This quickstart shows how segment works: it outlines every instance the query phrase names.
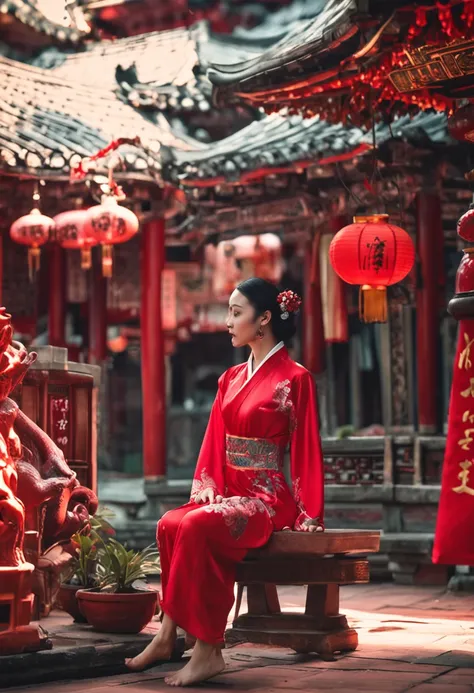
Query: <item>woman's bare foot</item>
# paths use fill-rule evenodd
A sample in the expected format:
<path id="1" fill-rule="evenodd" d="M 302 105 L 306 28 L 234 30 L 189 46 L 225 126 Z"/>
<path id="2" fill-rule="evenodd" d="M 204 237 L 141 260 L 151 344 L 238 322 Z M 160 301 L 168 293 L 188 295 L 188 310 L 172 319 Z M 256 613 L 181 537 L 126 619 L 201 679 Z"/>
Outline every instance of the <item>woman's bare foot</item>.
<path id="1" fill-rule="evenodd" d="M 147 668 L 158 662 L 168 661 L 171 657 L 176 640 L 176 625 L 165 613 L 160 631 L 157 634 L 144 650 L 140 654 L 133 658 L 129 658 L 125 659 L 125 663 L 128 668 L 133 671 L 142 671 Z"/>
<path id="2" fill-rule="evenodd" d="M 188 686 L 203 682 L 221 673 L 225 668 L 225 664 L 220 647 L 211 645 L 198 640 L 188 663 L 177 673 L 165 678 L 165 683 L 173 687 L 184 686 Z"/>

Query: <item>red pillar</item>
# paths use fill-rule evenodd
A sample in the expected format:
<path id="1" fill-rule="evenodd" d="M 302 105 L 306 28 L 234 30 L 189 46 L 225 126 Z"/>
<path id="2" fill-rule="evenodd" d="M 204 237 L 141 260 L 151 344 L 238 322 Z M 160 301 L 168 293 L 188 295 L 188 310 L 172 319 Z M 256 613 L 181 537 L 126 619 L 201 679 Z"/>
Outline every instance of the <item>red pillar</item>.
<path id="1" fill-rule="evenodd" d="M 417 251 L 419 267 L 416 300 L 416 340 L 418 423 L 420 432 L 427 434 L 436 432 L 438 424 L 438 392 L 440 385 L 438 362 L 439 350 L 439 331 L 440 291 L 444 285 L 443 252 L 443 234 L 440 197 L 435 191 L 421 191 L 417 197 Z"/>
<path id="2" fill-rule="evenodd" d="M 103 363 L 107 356 L 107 281 L 102 274 L 102 265 L 100 251 L 100 247 L 92 248 L 92 267 L 90 271 L 89 298 L 88 320 L 89 322 L 89 352 L 88 357 L 89 363 L 99 365 Z"/>
<path id="3" fill-rule="evenodd" d="M 58 244 L 52 244 L 49 250 L 49 284 L 48 339 L 49 345 L 61 347 L 65 345 L 66 319 L 66 270 L 65 265 L 66 259 L 64 250 Z"/>
<path id="4" fill-rule="evenodd" d="M 165 219 L 155 219 L 144 224 L 142 228 L 141 271 L 141 335 L 142 381 L 143 437 L 143 467 L 145 480 L 150 481 L 162 480 L 166 478 L 166 397 L 165 374 L 165 346 L 162 325 L 162 272 L 165 260 Z"/>
<path id="5" fill-rule="evenodd" d="M 315 375 L 321 374 L 325 369 L 325 341 L 323 317 L 321 294 L 321 281 L 319 257 L 320 234 L 318 232 L 305 248 L 304 269 L 304 282 L 303 345 L 303 361 L 306 368 Z"/>

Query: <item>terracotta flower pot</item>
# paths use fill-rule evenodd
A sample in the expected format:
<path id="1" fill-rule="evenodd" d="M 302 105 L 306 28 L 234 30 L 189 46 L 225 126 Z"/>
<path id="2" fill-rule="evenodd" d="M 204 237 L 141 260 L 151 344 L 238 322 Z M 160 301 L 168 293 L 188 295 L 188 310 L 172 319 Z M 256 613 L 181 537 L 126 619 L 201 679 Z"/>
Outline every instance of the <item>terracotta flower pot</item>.
<path id="1" fill-rule="evenodd" d="M 102 632 L 135 634 L 141 631 L 152 619 L 155 614 L 159 597 L 158 591 L 139 591 L 131 593 L 109 593 L 82 589 L 77 592 L 77 597 L 80 609 L 86 618 L 88 623 L 96 630 Z"/>
<path id="2" fill-rule="evenodd" d="M 75 623 L 86 623 L 87 620 L 80 610 L 76 594 L 78 590 L 83 589 L 82 585 L 61 584 L 58 595 L 58 602 L 61 609 L 72 616 Z"/>

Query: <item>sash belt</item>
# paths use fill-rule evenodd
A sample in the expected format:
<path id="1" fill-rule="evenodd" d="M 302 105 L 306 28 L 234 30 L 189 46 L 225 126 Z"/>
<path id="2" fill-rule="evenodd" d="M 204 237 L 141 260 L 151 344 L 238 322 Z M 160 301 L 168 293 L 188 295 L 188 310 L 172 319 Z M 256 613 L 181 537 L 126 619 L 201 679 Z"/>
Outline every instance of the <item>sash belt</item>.
<path id="1" fill-rule="evenodd" d="M 280 470 L 283 464 L 283 456 L 284 450 L 277 444 L 266 439 L 237 437 L 237 436 L 226 435 L 226 461 L 229 466 L 246 469 L 269 470 Z"/>

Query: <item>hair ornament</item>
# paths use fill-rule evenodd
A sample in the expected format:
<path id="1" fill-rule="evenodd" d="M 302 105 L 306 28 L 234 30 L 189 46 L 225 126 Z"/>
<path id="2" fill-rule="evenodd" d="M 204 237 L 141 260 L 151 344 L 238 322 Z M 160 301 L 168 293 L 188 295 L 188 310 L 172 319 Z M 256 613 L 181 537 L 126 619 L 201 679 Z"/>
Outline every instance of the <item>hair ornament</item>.
<path id="1" fill-rule="evenodd" d="M 291 290 L 285 290 L 280 293 L 277 297 L 277 302 L 279 303 L 281 312 L 281 316 L 280 316 L 282 320 L 287 320 L 291 313 L 298 313 L 302 302 L 302 300 L 296 293 Z"/>

